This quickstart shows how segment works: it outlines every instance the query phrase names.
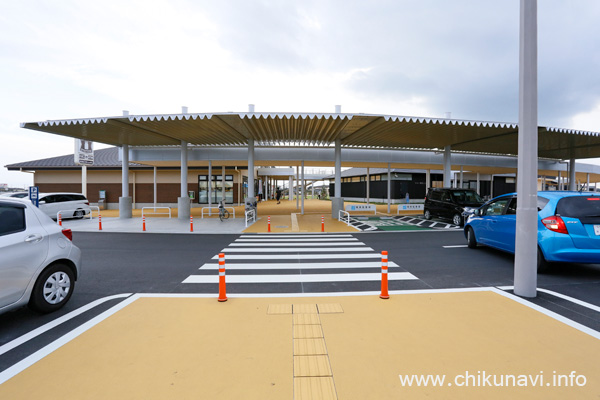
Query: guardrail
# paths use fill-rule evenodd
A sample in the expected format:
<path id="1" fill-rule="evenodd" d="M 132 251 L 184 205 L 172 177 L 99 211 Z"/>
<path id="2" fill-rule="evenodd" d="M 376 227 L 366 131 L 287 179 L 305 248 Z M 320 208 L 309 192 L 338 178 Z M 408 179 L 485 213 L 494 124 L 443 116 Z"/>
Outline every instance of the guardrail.
<path id="1" fill-rule="evenodd" d="M 57 222 L 59 218 L 59 214 L 61 216 L 68 212 L 70 213 L 72 212 L 74 217 L 74 214 L 78 211 L 84 211 L 84 215 L 81 217 L 84 218 L 87 216 L 91 221 L 92 217 L 92 208 L 97 209 L 98 213 L 99 211 L 99 207 L 95 206 L 87 206 L 89 207 L 85 207 L 73 209 L 59 210 L 56 217 Z"/>
<path id="2" fill-rule="evenodd" d="M 400 212 L 400 211 L 404 211 L 419 210 L 419 211 L 424 210 L 424 204 L 399 204 L 397 207 L 397 214 L 401 213 Z"/>
<path id="3" fill-rule="evenodd" d="M 147 214 L 167 215 L 168 213 L 170 219 L 171 217 L 171 208 L 169 207 L 143 207 L 142 210 L 142 217 L 144 217 L 146 215 L 145 210 L 150 209 L 154 210 L 155 211 Z M 161 209 L 168 210 L 168 212 L 156 212 L 157 209 Z"/>
<path id="4" fill-rule="evenodd" d="M 252 221 L 252 223 L 256 222 L 256 209 L 252 208 L 253 209 L 246 210 L 245 213 L 245 226 L 248 227 L 248 223 L 250 219 Z"/>
<path id="5" fill-rule="evenodd" d="M 201 217 L 203 220 L 205 210 L 209 210 L 209 216 L 213 212 L 212 209 L 216 209 L 217 210 L 216 213 L 218 216 L 219 212 L 219 207 L 203 207 L 201 210 Z M 233 207 L 223 207 L 227 210 L 231 210 L 231 213 L 230 213 L 235 219 L 235 208 Z"/>
<path id="6" fill-rule="evenodd" d="M 356 205 L 346 205 L 345 210 L 346 211 L 372 211 L 376 214 L 377 214 L 376 207 L 375 205 L 369 204 L 370 205 L 364 204 L 360 204 Z"/>
<path id="7" fill-rule="evenodd" d="M 350 223 L 350 214 L 347 212 L 343 210 L 339 210 L 338 215 L 338 220 L 341 222 L 345 222 L 349 227 Z"/>

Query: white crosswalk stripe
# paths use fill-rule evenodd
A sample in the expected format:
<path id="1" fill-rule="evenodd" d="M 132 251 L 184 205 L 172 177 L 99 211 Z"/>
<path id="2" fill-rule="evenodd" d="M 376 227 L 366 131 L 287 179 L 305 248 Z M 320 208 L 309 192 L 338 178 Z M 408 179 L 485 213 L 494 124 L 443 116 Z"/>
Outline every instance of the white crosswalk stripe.
<path id="1" fill-rule="evenodd" d="M 221 251 L 225 253 L 227 289 L 238 293 L 274 293 L 297 292 L 316 293 L 328 291 L 345 292 L 368 291 L 378 290 L 381 279 L 381 255 L 355 237 L 349 234 L 288 234 L 286 235 L 242 235 Z M 202 265 L 196 274 L 188 276 L 183 282 L 189 288 L 197 284 L 200 290 L 211 290 L 201 284 L 207 284 L 212 287 L 218 283 L 218 263 L 210 262 Z M 390 261 L 388 277 L 389 284 L 401 284 L 405 282 L 419 282 L 418 278 L 412 274 L 404 271 L 395 263 Z M 218 254 L 211 259 L 218 260 Z"/>

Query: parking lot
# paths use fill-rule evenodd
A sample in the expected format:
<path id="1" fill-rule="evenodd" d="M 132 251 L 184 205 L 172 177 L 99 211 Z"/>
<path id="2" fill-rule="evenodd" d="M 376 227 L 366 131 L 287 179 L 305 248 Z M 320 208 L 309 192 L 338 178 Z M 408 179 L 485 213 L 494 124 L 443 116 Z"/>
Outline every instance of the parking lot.
<path id="1" fill-rule="evenodd" d="M 347 321 L 339 327 L 334 315 L 320 315 L 338 394 L 353 393 L 347 366 L 355 365 L 344 354 L 344 348 L 354 346 L 338 336 L 343 332 L 368 335 L 357 328 L 371 313 L 391 322 L 389 327 L 383 326 L 392 353 L 408 358 L 414 367 L 417 359 L 402 353 L 403 343 L 425 329 L 435 329 L 421 320 L 438 319 L 440 333 L 448 328 L 447 341 L 462 335 L 466 320 L 476 336 L 491 334 L 485 327 L 487 317 L 495 314 L 493 325 L 519 326 L 525 322 L 511 314 L 524 315 L 526 320 L 534 318 L 537 335 L 547 335 L 552 346 L 562 346 L 564 359 L 573 360 L 578 353 L 580 362 L 570 361 L 568 367 L 586 371 L 588 381 L 587 390 L 598 390 L 593 378 L 600 375 L 587 361 L 598 357 L 597 337 L 600 330 L 600 265 L 558 264 L 550 273 L 538 276 L 539 297 L 532 300 L 521 300 L 511 295 L 514 256 L 487 248 L 468 249 L 461 229 L 414 231 L 328 234 L 232 234 L 212 235 L 75 232 L 74 241 L 84 254 L 84 270 L 69 303 L 57 313 L 41 316 L 23 308 L 0 316 L 0 369 L 4 374 L 56 341 L 85 326 L 106 311 L 113 316 L 98 324 L 118 336 L 128 318 L 140 319 L 135 333 L 121 343 L 129 347 L 149 322 L 143 315 L 168 318 L 198 319 L 198 315 L 211 319 L 218 290 L 216 257 L 221 251 L 226 253 L 228 301 L 227 310 L 235 317 L 236 304 L 265 311 L 272 304 L 295 303 L 340 303 L 347 311 Z M 389 252 L 391 303 L 379 299 L 381 253 L 384 249 Z M 52 357 L 42 357 L 23 377 L 53 366 L 44 364 L 81 350 L 68 341 L 51 352 Z M 296 392 L 290 371 L 284 369 L 276 384 L 278 391 L 266 391 L 263 398 L 292 398 L 281 393 Z M 518 353 L 520 335 L 488 340 L 493 345 Z M 395 379 L 390 391 L 380 394 L 385 397 L 403 391 L 417 398 L 433 392 L 404 391 Z M 455 365 L 448 372 L 464 367 L 457 352 L 450 351 L 438 356 Z M 568 392 L 563 390 L 539 392 L 541 398 L 576 396 L 590 392 Z M 433 363 L 438 357 L 429 343 L 414 344 Z M 223 338 L 236 331 L 236 323 L 226 319 L 214 324 L 224 327 Z M 535 364 L 535 369 L 564 368 L 554 359 Z M 14 382 L 27 382 L 21 378 L 0 385 L 0 393 L 14 393 Z M 471 368 L 508 368 L 500 355 L 498 364 L 467 365 Z M 197 304 L 175 305 L 176 298 L 206 298 Z M 580 345 L 570 348 L 571 335 L 592 347 L 582 353 Z M 201 327 L 182 325 L 182 329 L 199 329 L 196 341 L 210 334 Z M 87 327 L 89 334 L 102 341 L 96 328 Z M 486 397 L 506 397 L 507 391 L 497 391 Z M 413 293 L 415 300 L 398 301 L 399 297 Z M 390 365 L 396 376 L 407 369 Z M 278 320 L 276 330 L 285 329 L 287 322 Z M 241 298 L 256 299 L 257 303 L 240 303 Z M 478 396 L 482 392 L 465 392 L 465 397 Z M 537 350 L 529 348 L 531 357 L 538 357 Z M 434 392 L 441 399 L 449 392 Z M 283 357 L 275 345 L 275 358 Z M 408 371 L 425 371 L 421 365 Z M 411 309 L 411 316 L 397 316 Z M 425 336 L 432 340 L 440 340 L 439 336 Z M 261 355 L 266 357 L 271 350 L 265 350 Z M 240 362 L 234 354 L 231 362 Z M 230 340 L 241 340 L 237 334 Z"/>

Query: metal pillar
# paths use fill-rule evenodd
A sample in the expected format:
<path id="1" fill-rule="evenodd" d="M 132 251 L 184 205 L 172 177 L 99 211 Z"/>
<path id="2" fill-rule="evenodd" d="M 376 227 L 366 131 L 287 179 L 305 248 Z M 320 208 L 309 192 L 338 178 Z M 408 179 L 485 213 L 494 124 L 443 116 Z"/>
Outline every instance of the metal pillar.
<path id="1" fill-rule="evenodd" d="M 189 220 L 191 211 L 191 207 L 190 200 L 188 193 L 187 183 L 188 173 L 188 145 L 186 141 L 181 141 L 181 168 L 180 191 L 180 196 L 178 199 L 178 219 L 183 220 Z"/>
<path id="2" fill-rule="evenodd" d="M 296 166 L 296 183 L 295 187 L 296 205 L 296 209 L 299 209 L 299 195 L 300 177 L 299 179 L 300 167 L 298 166 Z"/>
<path id="3" fill-rule="evenodd" d="M 520 11 L 519 112 L 518 155 L 518 170 L 517 191 L 518 195 L 516 231 L 514 279 L 514 293 L 519 296 L 530 297 L 536 297 L 537 279 L 537 190 L 538 145 L 537 126 L 538 122 L 537 77 L 537 0 L 520 0 Z"/>
<path id="4" fill-rule="evenodd" d="M 222 172 L 221 176 L 222 184 L 222 200 L 224 201 L 226 198 L 226 190 L 225 186 L 226 180 L 226 171 L 225 166 L 222 166 Z"/>
<path id="5" fill-rule="evenodd" d="M 305 178 L 304 161 L 302 161 L 301 164 L 301 214 L 304 215 L 304 209 L 305 191 Z"/>
<path id="6" fill-rule="evenodd" d="M 427 190 L 431 187 L 431 173 L 430 169 L 427 169 L 426 172 L 426 185 L 425 190 L 427 194 Z"/>
<path id="7" fill-rule="evenodd" d="M 155 165 L 153 168 L 153 202 L 155 209 L 157 205 L 157 168 Z"/>
<path id="8" fill-rule="evenodd" d="M 569 163 L 569 177 L 568 190 L 573 191 L 577 190 L 576 177 L 576 159 L 572 158 Z"/>
<path id="9" fill-rule="evenodd" d="M 129 195 L 129 146 L 126 144 L 122 144 L 122 195 L 119 199 L 119 218 L 132 218 L 132 199 Z"/>
<path id="10" fill-rule="evenodd" d="M 210 207 L 212 207 L 212 162 L 210 159 L 208 162 L 208 179 L 207 194 L 208 198 L 209 216 L 213 215 L 212 214 Z"/>
<path id="11" fill-rule="evenodd" d="M 476 185 L 476 189 L 477 193 L 481 195 L 480 190 L 480 174 L 481 173 L 477 172 Z"/>
<path id="12" fill-rule="evenodd" d="M 248 139 L 248 197 L 246 201 L 255 202 L 255 191 L 254 182 L 255 178 L 254 169 L 254 139 Z"/>
<path id="13" fill-rule="evenodd" d="M 391 212 L 391 165 L 392 164 L 388 163 L 387 190 L 387 213 L 390 214 Z"/>
<path id="14" fill-rule="evenodd" d="M 82 193 L 87 199 L 87 165 L 82 165 Z"/>
<path id="15" fill-rule="evenodd" d="M 369 204 L 370 200 L 370 169 L 371 168 L 367 167 L 366 172 L 366 203 Z"/>
<path id="16" fill-rule="evenodd" d="M 288 201 L 292 201 L 293 199 L 293 180 L 292 176 L 289 176 L 288 189 Z"/>
<path id="17" fill-rule="evenodd" d="M 445 188 L 451 187 L 451 178 L 452 180 L 451 171 L 451 147 L 449 146 L 445 146 L 444 150 L 443 161 L 443 187 L 447 187 Z"/>
<path id="18" fill-rule="evenodd" d="M 344 209 L 341 187 L 341 140 L 336 138 L 335 143 L 335 159 L 334 163 L 335 165 L 334 198 L 332 198 L 332 218 L 337 219 L 339 215 L 339 211 Z"/>
<path id="19" fill-rule="evenodd" d="M 461 164 L 460 169 L 460 189 L 463 189 L 463 167 Z"/>

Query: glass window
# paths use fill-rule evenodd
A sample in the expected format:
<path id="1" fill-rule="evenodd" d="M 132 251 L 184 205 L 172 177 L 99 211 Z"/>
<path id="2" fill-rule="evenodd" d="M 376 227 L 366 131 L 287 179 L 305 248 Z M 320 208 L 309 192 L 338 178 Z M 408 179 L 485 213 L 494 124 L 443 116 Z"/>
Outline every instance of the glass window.
<path id="1" fill-rule="evenodd" d="M 25 230 L 25 219 L 24 208 L 19 208 L 11 206 L 0 206 L 0 236 L 23 231 Z"/>
<path id="2" fill-rule="evenodd" d="M 556 214 L 566 217 L 578 218 L 593 217 L 600 217 L 600 196 L 574 196 L 570 197 L 567 197 L 560 199 L 557 205 Z"/>
<path id="3" fill-rule="evenodd" d="M 491 216 L 503 215 L 506 208 L 511 199 L 512 198 L 506 197 L 497 200 L 491 203 L 484 207 L 482 211 L 482 215 Z"/>

